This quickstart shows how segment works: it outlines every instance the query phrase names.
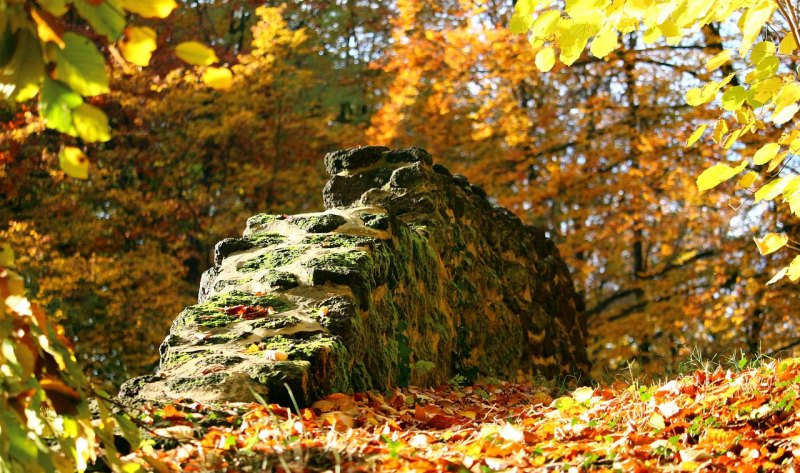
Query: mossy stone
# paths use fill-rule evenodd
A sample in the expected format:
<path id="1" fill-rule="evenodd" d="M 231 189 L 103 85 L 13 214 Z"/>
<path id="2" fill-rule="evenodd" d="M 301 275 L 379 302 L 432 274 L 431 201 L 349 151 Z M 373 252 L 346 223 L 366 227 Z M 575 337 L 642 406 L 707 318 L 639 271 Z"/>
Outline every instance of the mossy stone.
<path id="1" fill-rule="evenodd" d="M 300 216 L 290 217 L 290 220 L 293 224 L 310 233 L 326 233 L 334 230 L 345 224 L 347 220 L 342 216 L 335 214 L 320 214 L 322 215 L 304 216 Z"/>
<path id="2" fill-rule="evenodd" d="M 288 272 L 278 271 L 270 271 L 260 278 L 259 282 L 267 285 L 275 289 L 285 290 L 293 288 L 299 285 L 298 279 L 296 275 Z"/>
<path id="3" fill-rule="evenodd" d="M 306 248 L 296 247 L 286 247 L 282 248 L 276 248 L 269 251 L 244 262 L 239 269 L 243 272 L 252 272 L 264 269 L 272 269 L 287 265 L 295 261 L 305 252 Z"/>
<path id="4" fill-rule="evenodd" d="M 365 226 L 378 230 L 388 230 L 389 226 L 389 218 L 387 214 L 377 213 L 365 213 L 360 213 L 360 217 Z"/>

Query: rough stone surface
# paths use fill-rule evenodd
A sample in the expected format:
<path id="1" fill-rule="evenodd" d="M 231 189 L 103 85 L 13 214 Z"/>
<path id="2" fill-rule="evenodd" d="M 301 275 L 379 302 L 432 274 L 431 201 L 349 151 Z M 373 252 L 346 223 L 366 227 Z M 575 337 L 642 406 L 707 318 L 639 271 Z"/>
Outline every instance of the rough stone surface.
<path id="1" fill-rule="evenodd" d="M 382 389 L 395 385 L 432 385 L 446 383 L 457 375 L 469 381 L 479 377 L 517 379 L 535 376 L 586 375 L 590 369 L 585 348 L 585 325 L 570 275 L 554 244 L 540 231 L 526 226 L 509 211 L 491 206 L 482 189 L 436 164 L 423 149 L 391 150 L 379 146 L 333 152 L 324 158 L 331 177 L 324 190 L 325 212 L 292 216 L 260 214 L 249 219 L 242 239 L 224 239 L 215 249 L 215 266 L 203 275 L 198 304 L 187 308 L 176 318 L 162 348 L 159 374 L 128 380 L 120 395 L 155 401 L 179 397 L 205 401 L 251 401 L 258 394 L 271 402 L 290 403 L 288 388 L 301 405 L 331 392 Z M 289 355 L 286 360 L 274 361 L 276 351 Z"/>

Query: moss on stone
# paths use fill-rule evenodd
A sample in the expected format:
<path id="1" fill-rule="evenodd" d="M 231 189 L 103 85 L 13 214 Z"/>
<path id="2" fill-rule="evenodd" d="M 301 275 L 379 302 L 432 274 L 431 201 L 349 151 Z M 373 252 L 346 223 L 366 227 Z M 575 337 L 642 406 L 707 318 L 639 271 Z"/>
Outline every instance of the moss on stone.
<path id="1" fill-rule="evenodd" d="M 377 241 L 373 238 L 356 235 L 350 235 L 338 233 L 333 233 L 329 234 L 308 235 L 302 242 L 308 244 L 319 245 L 324 248 L 340 248 L 338 247 L 351 248 L 369 246 L 373 245 Z"/>
<path id="2" fill-rule="evenodd" d="M 294 246 L 288 247 L 274 249 L 262 254 L 243 263 L 239 269 L 244 272 L 251 272 L 266 269 L 274 269 L 291 263 L 298 259 L 306 250 L 306 248 Z"/>
<path id="3" fill-rule="evenodd" d="M 210 328 L 224 327 L 240 318 L 238 316 L 225 314 L 224 308 L 239 305 L 266 307 L 270 307 L 279 312 L 288 308 L 288 304 L 276 295 L 268 294 L 258 296 L 238 291 L 233 291 L 226 293 L 214 295 L 205 303 L 187 307 L 174 322 L 177 328 L 194 325 Z"/>
<path id="4" fill-rule="evenodd" d="M 254 328 L 263 328 L 273 330 L 281 329 L 288 326 L 292 326 L 300 323 L 300 320 L 293 316 L 282 316 L 278 317 L 270 317 L 256 320 L 251 323 Z"/>
<path id="5" fill-rule="evenodd" d="M 388 230 L 389 226 L 389 218 L 387 214 L 379 213 L 374 213 L 363 212 L 359 216 L 364 224 L 367 227 L 379 230 Z"/>
<path id="6" fill-rule="evenodd" d="M 275 233 L 255 233 L 257 234 L 250 235 L 244 238 L 246 240 L 254 246 L 265 247 L 274 245 L 285 242 L 287 238 L 283 235 Z"/>
<path id="7" fill-rule="evenodd" d="M 165 358 L 162 363 L 162 368 L 169 368 L 184 364 L 185 363 L 193 358 L 193 354 L 185 352 L 168 352 Z"/>
<path id="8" fill-rule="evenodd" d="M 309 233 L 325 233 L 330 232 L 343 225 L 346 223 L 346 219 L 338 214 L 326 214 L 302 216 L 295 216 L 291 217 L 291 222 Z"/>
<path id="9" fill-rule="evenodd" d="M 269 224 L 284 217 L 281 215 L 277 215 L 262 213 L 264 214 L 258 214 L 249 218 L 246 223 L 248 229 L 256 226 L 260 226 Z"/>
<path id="10" fill-rule="evenodd" d="M 229 375 L 225 372 L 216 372 L 208 375 L 195 377 L 184 377 L 171 380 L 166 385 L 171 389 L 184 392 L 193 389 L 220 384 L 224 382 Z"/>
<path id="11" fill-rule="evenodd" d="M 298 279 L 296 275 L 288 272 L 280 271 L 270 271 L 260 278 L 259 282 L 268 285 L 273 288 L 280 289 L 290 289 L 299 285 Z"/>

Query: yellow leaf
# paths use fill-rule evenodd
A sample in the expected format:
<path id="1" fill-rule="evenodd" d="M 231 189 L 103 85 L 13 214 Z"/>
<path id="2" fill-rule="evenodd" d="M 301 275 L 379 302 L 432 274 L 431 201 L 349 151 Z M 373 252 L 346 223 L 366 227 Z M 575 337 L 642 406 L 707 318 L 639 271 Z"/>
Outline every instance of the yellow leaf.
<path id="1" fill-rule="evenodd" d="M 654 412 L 648 421 L 648 425 L 653 428 L 658 430 L 662 430 L 666 427 L 664 418 L 660 413 Z"/>
<path id="2" fill-rule="evenodd" d="M 777 125 L 781 125 L 791 120 L 800 108 L 796 102 L 790 105 L 781 109 L 777 112 L 772 114 L 772 122 Z"/>
<path id="3" fill-rule="evenodd" d="M 81 179 L 88 179 L 89 160 L 82 150 L 78 148 L 70 146 L 65 146 L 59 154 L 59 160 L 60 168 L 68 175 L 74 178 Z"/>
<path id="4" fill-rule="evenodd" d="M 787 274 L 786 274 L 791 281 L 797 281 L 800 277 L 800 256 L 796 256 L 789 265 L 787 269 Z"/>
<path id="5" fill-rule="evenodd" d="M 769 233 L 762 238 L 753 237 L 758 250 L 761 255 L 768 255 L 780 249 L 788 243 L 788 235 L 784 233 Z"/>
<path id="6" fill-rule="evenodd" d="M 173 0 L 120 0 L 120 5 L 126 10 L 139 15 L 145 18 L 166 18 L 177 7 L 177 3 Z"/>
<path id="7" fill-rule="evenodd" d="M 780 149 L 780 145 L 777 143 L 769 143 L 762 146 L 755 154 L 753 158 L 756 165 L 762 165 L 773 159 L 776 156 Z"/>
<path id="8" fill-rule="evenodd" d="M 763 200 L 771 200 L 780 195 L 793 178 L 794 177 L 788 176 L 772 180 L 766 184 L 756 192 L 754 197 L 756 202 Z"/>
<path id="9" fill-rule="evenodd" d="M 778 113 L 782 109 L 800 100 L 800 83 L 793 81 L 783 84 L 775 99 L 775 113 Z"/>
<path id="10" fill-rule="evenodd" d="M 542 13 L 535 21 L 531 29 L 532 37 L 544 39 L 553 33 L 561 17 L 561 13 L 556 10 L 549 10 L 549 11 Z"/>
<path id="11" fill-rule="evenodd" d="M 250 345 L 244 350 L 248 353 L 256 353 L 260 351 L 260 348 L 254 343 Z"/>
<path id="12" fill-rule="evenodd" d="M 604 58 L 618 46 L 617 37 L 617 32 L 613 29 L 610 28 L 605 31 L 597 35 L 593 40 L 590 49 L 590 53 L 597 58 Z"/>
<path id="13" fill-rule="evenodd" d="M 706 68 L 708 72 L 713 71 L 717 69 L 726 63 L 730 61 L 733 51 L 729 50 L 723 50 L 723 51 L 714 56 L 707 61 Z"/>
<path id="14" fill-rule="evenodd" d="M 740 108 L 743 104 L 746 98 L 746 89 L 742 86 L 734 86 L 724 92 L 721 99 L 723 108 L 729 111 L 734 111 Z"/>
<path id="15" fill-rule="evenodd" d="M 754 183 L 758 176 L 758 174 L 752 171 L 749 171 L 741 177 L 737 183 L 737 186 L 741 188 L 748 188 Z"/>
<path id="16" fill-rule="evenodd" d="M 535 60 L 535 64 L 537 68 L 542 72 L 546 72 L 550 71 L 553 67 L 555 63 L 555 50 L 551 47 L 546 47 L 539 50 L 536 55 Z"/>
<path id="17" fill-rule="evenodd" d="M 768 0 L 762 0 L 752 8 L 748 9 L 746 13 L 742 15 L 739 22 L 739 26 L 742 32 L 742 41 L 739 50 L 739 56 L 744 57 L 752 45 L 756 38 L 761 32 L 762 28 L 772 15 L 776 7 L 775 2 Z"/>
<path id="18" fill-rule="evenodd" d="M 780 280 L 785 276 L 788 271 L 789 267 L 784 267 L 769 280 L 766 284 L 767 285 L 771 285 Z"/>
<path id="19" fill-rule="evenodd" d="M 148 66 L 153 52 L 157 48 L 156 41 L 157 35 L 153 29 L 148 27 L 139 27 L 131 26 L 124 29 L 124 37 L 120 40 L 119 44 L 122 55 L 128 62 L 142 67 Z"/>
<path id="20" fill-rule="evenodd" d="M 30 8 L 30 14 L 36 24 L 39 39 L 44 43 L 51 41 L 55 43 L 62 49 L 64 49 L 66 45 L 62 37 L 63 33 L 63 28 L 53 16 L 47 12 L 39 10 L 35 8 Z"/>
<path id="21" fill-rule="evenodd" d="M 763 41 L 753 46 L 750 56 L 750 62 L 754 65 L 758 65 L 766 58 L 773 56 L 776 50 L 775 44 L 770 41 Z"/>
<path id="22" fill-rule="evenodd" d="M 230 89 L 233 83 L 233 79 L 231 71 L 226 67 L 210 67 L 202 74 L 202 79 L 205 84 L 217 90 L 226 90 Z"/>
<path id="23" fill-rule="evenodd" d="M 214 51 L 201 43 L 194 41 L 188 41 L 178 44 L 175 48 L 176 55 L 182 60 L 192 65 L 201 66 L 207 66 L 219 61 Z"/>
<path id="24" fill-rule="evenodd" d="M 771 172 L 772 171 L 784 161 L 784 159 L 790 154 L 789 150 L 778 155 L 771 160 L 768 167 L 767 168 L 767 172 Z"/>
<path id="25" fill-rule="evenodd" d="M 685 148 L 691 147 L 694 143 L 698 141 L 708 127 L 708 124 L 703 124 L 694 131 L 690 136 L 686 143 Z"/>
<path id="26" fill-rule="evenodd" d="M 740 173 L 747 165 L 747 160 L 743 160 L 736 168 L 721 163 L 711 167 L 702 172 L 698 177 L 696 183 L 700 192 L 716 187 L 716 186 Z"/>
<path id="27" fill-rule="evenodd" d="M 778 47 L 778 51 L 780 54 L 787 55 L 792 54 L 797 49 L 797 45 L 795 40 L 792 34 L 787 34 L 780 43 Z"/>
<path id="28" fill-rule="evenodd" d="M 712 133 L 712 137 L 713 141 L 717 143 L 721 141 L 723 136 L 729 131 L 728 125 L 724 119 L 720 119 L 716 123 Z"/>
<path id="29" fill-rule="evenodd" d="M 110 140 L 110 129 L 107 116 L 103 111 L 96 107 L 87 103 L 83 103 L 73 110 L 73 120 L 75 128 L 79 137 L 85 141 L 90 142 L 104 142 Z"/>
<path id="30" fill-rule="evenodd" d="M 4 242 L 0 244 L 0 267 L 4 267 L 6 268 L 10 267 L 14 267 L 14 253 L 11 247 L 8 243 Z"/>

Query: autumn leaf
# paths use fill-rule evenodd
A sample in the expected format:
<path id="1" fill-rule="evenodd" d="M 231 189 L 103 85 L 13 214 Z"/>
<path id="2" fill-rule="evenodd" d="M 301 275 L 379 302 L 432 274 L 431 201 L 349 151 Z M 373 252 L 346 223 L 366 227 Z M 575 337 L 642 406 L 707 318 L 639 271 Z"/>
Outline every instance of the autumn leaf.
<path id="1" fill-rule="evenodd" d="M 59 154 L 59 161 L 61 169 L 69 176 L 79 179 L 88 179 L 89 160 L 80 148 L 69 146 L 63 148 Z"/>
<path id="2" fill-rule="evenodd" d="M 761 255 L 768 255 L 778 250 L 787 244 L 788 240 L 788 235 L 784 233 L 770 233 L 761 238 L 754 238 L 758 250 Z"/>
<path id="3" fill-rule="evenodd" d="M 218 61 L 215 51 L 201 43 L 194 41 L 189 41 L 178 44 L 175 48 L 175 52 L 178 57 L 189 64 L 199 66 L 208 66 Z"/>

